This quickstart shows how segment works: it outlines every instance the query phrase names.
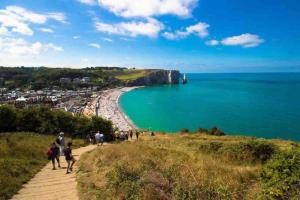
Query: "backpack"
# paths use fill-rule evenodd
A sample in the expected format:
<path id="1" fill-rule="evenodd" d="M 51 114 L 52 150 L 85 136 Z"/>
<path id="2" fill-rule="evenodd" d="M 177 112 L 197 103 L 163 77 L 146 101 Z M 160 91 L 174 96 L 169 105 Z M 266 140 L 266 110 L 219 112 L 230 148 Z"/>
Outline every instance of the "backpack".
<path id="1" fill-rule="evenodd" d="M 50 148 L 47 152 L 48 160 L 51 160 L 52 154 L 53 156 L 53 152 Z"/>
<path id="2" fill-rule="evenodd" d="M 60 145 L 60 139 L 58 137 L 56 140 L 56 143 Z"/>

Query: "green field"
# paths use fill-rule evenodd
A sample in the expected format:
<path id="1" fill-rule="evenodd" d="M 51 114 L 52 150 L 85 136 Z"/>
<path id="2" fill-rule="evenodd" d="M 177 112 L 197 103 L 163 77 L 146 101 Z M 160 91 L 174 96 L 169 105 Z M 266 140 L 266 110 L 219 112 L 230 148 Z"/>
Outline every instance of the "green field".
<path id="1" fill-rule="evenodd" d="M 135 80 L 142 77 L 149 75 L 152 72 L 149 70 L 124 70 L 122 75 L 117 75 L 116 78 L 120 80 L 125 81 Z"/>
<path id="2" fill-rule="evenodd" d="M 197 200 L 230 199 L 297 199 L 300 194 L 299 182 L 300 178 L 300 152 L 298 143 L 276 140 L 267 140 L 248 137 L 210 136 L 199 134 L 160 135 L 153 137 L 144 134 L 139 141 L 126 142 L 121 144 L 113 144 L 105 146 L 83 156 L 80 161 L 80 171 L 78 178 L 81 199 L 133 199 L 151 200 L 156 199 L 193 199 Z"/>
<path id="3" fill-rule="evenodd" d="M 34 133 L 25 133 L 0 133 L 0 200 L 8 199 L 20 189 L 22 185 L 31 179 L 48 161 L 46 153 L 48 148 L 51 143 L 55 141 L 55 136 L 51 136 L 41 135 Z M 73 140 L 74 148 L 84 145 L 83 140 Z M 71 140 L 68 137 L 67 140 Z"/>

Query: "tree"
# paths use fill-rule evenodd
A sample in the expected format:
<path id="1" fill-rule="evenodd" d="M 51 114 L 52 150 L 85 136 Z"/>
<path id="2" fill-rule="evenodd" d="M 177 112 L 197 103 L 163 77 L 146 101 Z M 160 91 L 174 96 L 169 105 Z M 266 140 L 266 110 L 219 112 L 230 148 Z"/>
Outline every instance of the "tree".
<path id="1" fill-rule="evenodd" d="M 41 124 L 41 121 L 38 115 L 38 110 L 34 108 L 29 108 L 31 109 L 18 110 L 17 127 L 18 130 L 21 131 L 37 132 Z"/>
<path id="2" fill-rule="evenodd" d="M 16 127 L 16 121 L 17 117 L 15 109 L 13 107 L 5 105 L 1 106 L 0 107 L 0 132 L 2 132 L 15 131 Z"/>
<path id="3" fill-rule="evenodd" d="M 75 117 L 70 113 L 65 112 L 60 110 L 56 110 L 55 112 L 54 110 L 58 132 L 64 132 L 68 134 L 72 134 L 75 130 L 75 126 L 73 125 L 77 122 L 75 122 Z"/>

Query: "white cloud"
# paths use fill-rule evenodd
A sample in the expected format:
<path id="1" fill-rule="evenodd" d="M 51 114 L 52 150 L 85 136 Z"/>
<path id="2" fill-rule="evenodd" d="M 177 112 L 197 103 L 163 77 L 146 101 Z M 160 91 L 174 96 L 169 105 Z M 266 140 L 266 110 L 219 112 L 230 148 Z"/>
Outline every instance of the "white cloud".
<path id="1" fill-rule="evenodd" d="M 43 32 L 52 33 L 54 32 L 52 29 L 48 28 L 40 28 L 39 30 Z"/>
<path id="2" fill-rule="evenodd" d="M 219 45 L 220 42 L 217 40 L 208 40 L 210 41 L 206 41 L 205 44 L 209 46 L 215 46 Z"/>
<path id="3" fill-rule="evenodd" d="M 152 38 L 156 37 L 159 33 L 164 27 L 164 25 L 158 21 L 152 18 L 148 18 L 146 22 L 139 21 L 139 22 L 135 21 L 127 22 L 123 22 L 115 24 L 110 24 L 98 22 L 96 22 L 96 29 L 101 32 L 104 32 L 110 34 L 114 34 L 127 36 L 134 37 L 141 35 L 141 36 L 145 36 L 152 37 Z"/>
<path id="4" fill-rule="evenodd" d="M 32 29 L 31 29 L 29 25 L 32 24 L 44 24 L 50 19 L 62 22 L 66 22 L 66 19 L 63 13 L 49 13 L 41 14 L 33 12 L 21 7 L 17 6 L 8 6 L 4 9 L 0 9 L 0 26 L 1 28 L 5 27 L 8 32 L 16 32 L 25 35 L 33 35 L 34 33 Z"/>
<path id="5" fill-rule="evenodd" d="M 63 13 L 55 12 L 51 12 L 53 13 L 49 13 L 45 16 L 47 16 L 47 18 L 52 19 L 58 21 L 62 23 L 67 23 L 66 18 L 66 17 Z"/>
<path id="6" fill-rule="evenodd" d="M 169 14 L 184 17 L 190 16 L 193 8 L 197 5 L 198 0 L 98 0 L 99 5 L 107 9 L 112 12 L 116 15 L 124 17 L 148 17 Z"/>
<path id="7" fill-rule="evenodd" d="M 91 5 L 96 5 L 97 4 L 97 0 L 76 0 L 79 2 L 85 4 L 90 5 L 93 6 Z"/>
<path id="8" fill-rule="evenodd" d="M 262 39 L 257 35 L 246 33 L 238 36 L 234 36 L 226 38 L 221 41 L 222 44 L 228 46 L 241 46 L 245 48 L 249 48 L 258 46 L 265 41 Z"/>
<path id="9" fill-rule="evenodd" d="M 35 56 L 41 54 L 42 52 L 47 51 L 50 49 L 56 51 L 63 51 L 62 47 L 56 46 L 55 45 L 51 43 L 47 44 L 43 44 L 39 42 L 30 43 L 21 38 L 15 39 L 17 38 L 0 38 L 0 53 L 4 55 L 13 56 Z"/>
<path id="10" fill-rule="evenodd" d="M 90 43 L 89 46 L 96 48 L 98 48 L 98 50 L 101 46 L 97 43 Z"/>
<path id="11" fill-rule="evenodd" d="M 7 28 L 5 27 L 0 27 L 0 35 L 8 35 L 9 33 Z"/>
<path id="12" fill-rule="evenodd" d="M 186 27 L 184 31 L 180 31 L 178 30 L 173 33 L 171 32 L 164 32 L 163 35 L 166 39 L 173 40 L 182 39 L 187 37 L 190 35 L 195 35 L 201 38 L 204 38 L 209 35 L 208 29 L 210 26 L 209 24 L 202 22 L 197 23 L 197 24 Z"/>
<path id="13" fill-rule="evenodd" d="M 59 46 L 54 45 L 53 43 L 50 43 L 44 46 L 48 49 L 51 49 L 55 51 L 63 51 L 63 48 Z"/>
<path id="14" fill-rule="evenodd" d="M 109 42 L 113 42 L 113 40 L 109 38 L 103 38 L 103 40 Z"/>
<path id="15" fill-rule="evenodd" d="M 80 38 L 80 36 L 73 36 L 73 40 L 74 38 L 75 40 Z"/>

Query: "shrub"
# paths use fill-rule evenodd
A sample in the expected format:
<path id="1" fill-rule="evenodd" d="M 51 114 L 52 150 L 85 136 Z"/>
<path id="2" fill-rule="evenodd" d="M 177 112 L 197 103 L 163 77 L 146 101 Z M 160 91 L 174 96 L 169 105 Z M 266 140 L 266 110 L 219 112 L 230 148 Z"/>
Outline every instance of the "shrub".
<path id="1" fill-rule="evenodd" d="M 274 156 L 263 168 L 260 174 L 260 180 L 262 187 L 262 189 L 259 195 L 260 199 L 299 199 L 300 195 L 300 148 L 294 148 L 290 150 L 283 151 Z"/>
<path id="2" fill-rule="evenodd" d="M 180 132 L 183 133 L 189 133 L 189 129 L 185 128 L 183 128 L 183 130 L 182 128 Z"/>
<path id="3" fill-rule="evenodd" d="M 225 135 L 225 133 L 216 127 L 214 127 L 209 131 L 207 133 L 208 135 L 223 136 Z"/>
<path id="4" fill-rule="evenodd" d="M 199 133 L 203 133 L 207 134 L 208 132 L 208 130 L 203 128 L 198 128 L 197 132 Z"/>
<path id="5" fill-rule="evenodd" d="M 199 146 L 199 150 L 208 153 L 218 153 L 215 155 L 223 157 L 224 160 L 232 161 L 236 161 L 241 163 L 245 163 L 245 162 L 254 164 L 255 163 L 259 162 L 260 163 L 264 163 L 268 160 L 275 154 L 278 149 L 275 145 L 267 142 L 255 140 L 248 140 L 250 141 L 236 143 L 232 144 L 227 144 L 216 142 L 211 142 L 206 144 L 202 144 Z"/>
<path id="6" fill-rule="evenodd" d="M 202 128 L 198 128 L 197 132 L 200 133 L 209 135 L 220 136 L 224 136 L 225 134 L 225 133 L 216 127 L 214 127 L 209 130 Z"/>
<path id="7" fill-rule="evenodd" d="M 16 121 L 17 117 L 15 109 L 13 107 L 5 105 L 0 105 L 0 132 L 14 131 L 15 129 Z"/>
<path id="8" fill-rule="evenodd" d="M 223 143 L 219 142 L 208 142 L 210 143 L 201 144 L 199 148 L 202 151 L 209 153 L 214 153 L 218 152 L 223 146 Z"/>

